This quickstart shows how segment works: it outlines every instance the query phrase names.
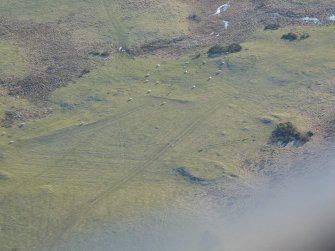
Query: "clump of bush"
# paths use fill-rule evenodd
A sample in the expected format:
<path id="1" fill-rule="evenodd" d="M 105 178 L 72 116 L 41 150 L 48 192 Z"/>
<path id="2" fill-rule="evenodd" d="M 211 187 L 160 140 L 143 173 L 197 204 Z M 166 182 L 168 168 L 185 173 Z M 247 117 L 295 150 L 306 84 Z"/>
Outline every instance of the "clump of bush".
<path id="1" fill-rule="evenodd" d="M 282 35 L 281 39 L 289 41 L 294 41 L 298 39 L 298 35 L 294 33 L 290 32 L 289 33 Z"/>
<path id="2" fill-rule="evenodd" d="M 292 41 L 299 40 L 297 39 L 302 40 L 309 38 L 311 36 L 307 33 L 304 33 L 301 35 L 300 36 L 294 33 L 291 32 L 289 33 L 282 35 L 281 39 L 286 40 L 291 42 Z"/>
<path id="3" fill-rule="evenodd" d="M 176 169 L 177 174 L 181 176 L 186 180 L 192 183 L 198 184 L 201 185 L 208 185 L 209 183 L 209 181 L 205 179 L 197 177 L 192 174 L 184 167 L 180 167 Z"/>
<path id="4" fill-rule="evenodd" d="M 90 56 L 95 57 L 107 58 L 111 55 L 107 52 L 106 51 L 101 53 L 96 51 L 92 51 L 88 53 Z"/>
<path id="5" fill-rule="evenodd" d="M 265 26 L 264 29 L 265 30 L 276 30 L 280 28 L 280 25 L 278 24 L 269 24 Z"/>
<path id="6" fill-rule="evenodd" d="M 207 53 L 208 55 L 208 57 L 214 57 L 219 56 L 223 54 L 236 53 L 241 51 L 242 49 L 241 45 L 234 43 L 227 46 L 216 45 L 210 48 Z"/>
<path id="7" fill-rule="evenodd" d="M 305 134 L 300 133 L 296 128 L 291 122 L 287 122 L 285 123 L 280 123 L 277 125 L 275 129 L 272 133 L 270 137 L 269 142 L 278 146 L 283 147 L 287 146 L 290 142 L 293 142 L 293 145 L 297 147 L 303 145 L 309 141 L 313 135 L 314 134 L 310 131 Z"/>
<path id="8" fill-rule="evenodd" d="M 300 40 L 303 40 L 309 38 L 310 36 L 308 33 L 304 33 L 300 36 Z"/>

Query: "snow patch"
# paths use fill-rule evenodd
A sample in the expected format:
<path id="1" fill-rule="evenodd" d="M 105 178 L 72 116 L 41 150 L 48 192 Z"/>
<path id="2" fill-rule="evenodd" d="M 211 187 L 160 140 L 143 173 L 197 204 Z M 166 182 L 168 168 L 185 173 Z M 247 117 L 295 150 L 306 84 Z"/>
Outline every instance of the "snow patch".
<path id="1" fill-rule="evenodd" d="M 274 12 L 276 13 L 270 13 L 270 17 L 271 16 L 275 18 L 278 17 L 282 17 L 282 15 L 278 13 Z"/>
<path id="2" fill-rule="evenodd" d="M 332 15 L 328 17 L 328 20 L 331 21 L 335 21 L 335 15 Z"/>
<path id="3" fill-rule="evenodd" d="M 318 18 L 312 17 L 306 17 L 302 18 L 303 21 L 307 23 L 312 23 L 316 24 L 320 23 L 320 20 Z"/>
<path id="4" fill-rule="evenodd" d="M 224 22 L 224 28 L 227 29 L 228 29 L 229 23 L 229 21 L 225 21 L 224 19 L 223 24 Z"/>
<path id="5" fill-rule="evenodd" d="M 213 15 L 220 15 L 222 11 L 223 12 L 227 11 L 230 7 L 230 4 L 229 2 L 227 3 L 222 5 L 218 7 L 216 11 Z"/>

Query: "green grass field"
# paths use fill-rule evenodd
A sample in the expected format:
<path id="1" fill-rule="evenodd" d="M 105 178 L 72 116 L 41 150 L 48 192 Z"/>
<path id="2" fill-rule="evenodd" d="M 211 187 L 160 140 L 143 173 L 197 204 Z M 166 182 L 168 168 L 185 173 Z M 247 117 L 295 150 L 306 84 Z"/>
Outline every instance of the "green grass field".
<path id="1" fill-rule="evenodd" d="M 291 121 L 302 131 L 312 130 L 312 118 L 307 116 L 306 111 L 316 109 L 318 104 L 326 101 L 330 103 L 335 101 L 334 95 L 326 91 L 333 86 L 335 67 L 333 42 L 335 26 L 322 27 L 304 27 L 286 28 L 271 32 L 257 31 L 242 46 L 242 52 L 208 60 L 205 49 L 177 57 L 167 56 L 143 56 L 132 59 L 117 53 L 79 80 L 53 92 L 47 103 L 55 111 L 46 118 L 28 121 L 23 127 L 1 128 L 4 132 L 0 138 L 0 210 L 0 250 L 73 250 L 82 240 L 81 234 L 86 234 L 102 227 L 104 222 L 112 222 L 126 228 L 150 212 L 158 211 L 173 203 L 176 208 L 187 205 L 184 195 L 200 192 L 204 189 L 189 183 L 175 174 L 175 168 L 185 166 L 195 175 L 210 179 L 221 177 L 230 180 L 229 174 L 238 175 L 241 181 L 248 181 L 253 175 L 240 167 L 244 159 L 257 160 L 260 150 L 264 148 L 276 123 Z M 77 12 L 79 21 L 89 16 L 93 22 L 100 20 L 103 28 L 85 27 L 74 33 L 75 39 L 90 39 L 94 36 L 102 40 L 115 39 L 121 44 L 138 43 L 147 39 L 187 33 L 186 6 L 178 1 L 163 2 L 150 7 L 157 11 L 153 16 L 144 15 L 141 11 L 127 14 L 122 12 L 121 3 L 108 5 L 108 1 L 101 1 L 100 6 L 94 1 L 58 1 L 7 1 L 0 3 L 0 13 L 9 13 L 23 19 L 34 19 L 38 21 L 57 20 Z M 0 49 L 8 60 L 1 59 L 0 65 L 3 76 L 24 74 L 29 67 L 24 50 L 13 42 L 0 40 Z M 25 100 L 4 95 L 0 97 L 2 113 L 12 107 L 34 107 L 39 105 Z M 291 30 L 308 33 L 312 36 L 306 40 L 291 43 L 280 40 L 281 35 Z M 266 125 L 261 123 L 262 117 L 271 120 L 273 125 Z M 201 53 L 201 57 L 195 60 L 190 59 L 195 53 Z M 177 25 L 169 25 L 172 20 Z M 226 64 L 218 66 L 222 60 Z"/>

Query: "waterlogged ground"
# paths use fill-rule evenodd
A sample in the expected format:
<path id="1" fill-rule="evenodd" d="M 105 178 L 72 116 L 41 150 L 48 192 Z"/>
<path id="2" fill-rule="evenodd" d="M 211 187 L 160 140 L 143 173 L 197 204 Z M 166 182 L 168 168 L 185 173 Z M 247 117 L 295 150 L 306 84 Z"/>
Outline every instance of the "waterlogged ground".
<path id="1" fill-rule="evenodd" d="M 155 232 L 155 225 L 173 224 L 180 221 L 175 212 L 184 219 L 196 216 L 202 205 L 196 210 L 197 201 L 190 200 L 190 195 L 204 195 L 210 188 L 191 183 L 176 174 L 176 168 L 185 167 L 195 176 L 217 181 L 214 186 L 226 187 L 235 182 L 248 185 L 256 176 L 243 167 L 245 160 L 259 161 L 260 152 L 268 151 L 267 141 L 277 123 L 291 121 L 301 131 L 316 131 L 311 114 L 316 114 L 320 108 L 334 104 L 335 50 L 333 45 L 335 26 L 306 26 L 302 27 L 290 27 L 268 32 L 258 30 L 242 45 L 243 49 L 240 53 L 214 58 L 207 58 L 206 49 L 197 49 L 178 56 L 154 55 L 131 58 L 122 53 L 114 54 L 89 73 L 65 87 L 55 90 L 44 103 L 34 103 L 20 97 L 7 96 L 7 89 L 1 88 L 0 114 L 13 108 L 50 109 L 51 113 L 48 117 L 28 121 L 0 130 L 0 250 L 121 250 L 122 244 L 126 242 L 126 233 L 141 231 Z M 105 24 L 97 29 L 88 26 L 74 33 L 75 39 L 88 41 L 93 38 L 103 41 L 107 38 L 121 45 L 135 44 L 148 38 L 182 35 L 187 33 L 185 6 L 175 2 L 161 6 L 160 23 L 145 19 L 147 15 L 131 15 L 127 18 L 121 7 L 119 12 L 106 6 L 109 1 L 102 1 L 96 13 L 81 11 L 86 14 L 78 17 L 81 21 L 84 15 L 106 17 Z M 32 66 L 28 63 L 27 54 L 23 46 L 14 41 L 0 40 L 0 51 L 8 60 L 0 62 L 0 78 L 24 75 Z M 36 1 L 30 1 L 35 7 L 25 4 L 20 7 L 11 8 L 9 3 L 3 3 L 1 11 L 27 19 L 37 16 L 40 22 L 50 18 L 57 20 L 62 4 L 45 3 L 41 5 Z M 293 42 L 280 40 L 281 35 L 290 31 L 310 34 L 309 39 Z M 115 249 L 99 245 L 99 238 L 115 238 Z M 171 26 L 168 18 L 181 17 L 178 26 Z M 76 1 L 72 1 L 70 9 L 63 7 L 66 13 L 76 10 Z M 134 23 L 138 24 L 130 34 L 122 33 Z M 83 10 L 90 10 L 90 1 L 79 5 Z M 126 249 L 134 250 L 131 240 Z M 54 8 L 59 9 L 54 13 L 45 11 Z M 200 58 L 192 59 L 199 52 Z"/>

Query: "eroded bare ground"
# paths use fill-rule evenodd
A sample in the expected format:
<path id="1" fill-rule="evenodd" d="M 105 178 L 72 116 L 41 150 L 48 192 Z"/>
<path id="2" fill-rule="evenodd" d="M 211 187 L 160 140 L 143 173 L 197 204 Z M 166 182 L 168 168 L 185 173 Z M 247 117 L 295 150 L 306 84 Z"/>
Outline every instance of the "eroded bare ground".
<path id="1" fill-rule="evenodd" d="M 88 48 L 83 47 L 72 39 L 71 31 L 66 29 L 55 23 L 38 23 L 1 18 L 0 20 L 1 26 L 1 39 L 15 40 L 25 47 L 28 53 L 30 61 L 33 67 L 30 73 L 22 79 L 13 78 L 7 81 L 9 91 L 9 95 L 16 95 L 28 97 L 32 99 L 39 100 L 45 99 L 50 92 L 66 83 L 79 77 L 94 66 L 96 63 L 89 59 L 87 52 Z"/>
<path id="2" fill-rule="evenodd" d="M 1 80 L 2 85 L 5 85 L 8 90 L 7 94 L 19 98 L 23 97 L 31 100 L 43 107 L 41 108 L 12 110 L 5 113 L 5 117 L 1 121 L 1 126 L 5 127 L 9 127 L 16 123 L 25 121 L 31 119 L 35 119 L 47 116 L 53 111 L 47 109 L 43 106 L 49 95 L 53 90 L 79 78 L 101 63 L 101 60 L 94 58 L 90 58 L 89 52 L 97 48 L 105 50 L 109 47 L 105 44 L 85 44 L 79 41 L 75 41 L 72 36 L 73 31 L 79 26 L 63 26 L 60 22 L 38 23 L 30 21 L 19 21 L 12 18 L 6 18 L 2 17 L 0 20 L 0 39 L 5 40 L 13 40 L 19 43 L 24 48 L 28 55 L 30 66 L 30 72 L 22 78 L 14 76 Z"/>

